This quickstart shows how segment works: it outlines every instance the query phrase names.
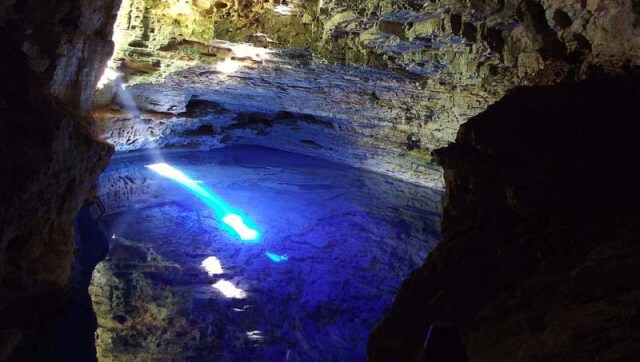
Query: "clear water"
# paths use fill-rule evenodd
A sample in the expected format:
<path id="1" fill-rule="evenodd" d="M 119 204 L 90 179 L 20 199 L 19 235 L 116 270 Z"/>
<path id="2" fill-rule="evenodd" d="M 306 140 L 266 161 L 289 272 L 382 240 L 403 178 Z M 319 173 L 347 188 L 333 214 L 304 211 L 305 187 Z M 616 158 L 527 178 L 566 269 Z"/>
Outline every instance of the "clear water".
<path id="1" fill-rule="evenodd" d="M 422 263 L 439 238 L 440 192 L 406 183 L 384 176 L 321 160 L 266 148 L 236 146 L 207 152 L 166 152 L 116 157 L 100 179 L 99 193 L 109 212 L 101 221 L 111 242 L 109 257 L 97 267 L 90 289 L 100 324 L 97 343 L 100 358 L 143 360 L 157 358 L 188 360 L 259 361 L 364 361 L 368 335 L 390 306 L 403 280 Z M 159 160 L 175 166 L 216 193 L 233 207 L 243 212 L 263 232 L 259 243 L 243 242 L 222 228 L 207 205 L 173 182 L 144 167 Z"/>

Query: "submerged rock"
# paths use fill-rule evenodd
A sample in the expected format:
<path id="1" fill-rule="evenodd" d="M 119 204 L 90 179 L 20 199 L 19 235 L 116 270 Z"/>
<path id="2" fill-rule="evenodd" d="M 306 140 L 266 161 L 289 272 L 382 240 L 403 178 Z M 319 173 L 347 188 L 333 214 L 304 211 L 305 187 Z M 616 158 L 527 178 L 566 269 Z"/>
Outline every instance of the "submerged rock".
<path id="1" fill-rule="evenodd" d="M 117 157 L 100 182 L 101 197 L 111 213 L 103 219 L 111 239 L 109 255 L 96 269 L 90 290 L 98 319 L 97 345 L 99 358 L 149 360 L 169 355 L 175 359 L 265 360 L 364 360 L 368 333 L 390 305 L 400 281 L 419 264 L 437 241 L 440 192 L 405 183 L 395 179 L 308 157 L 259 147 L 235 147 L 206 152 L 162 153 L 164 160 L 200 181 L 255 223 L 262 235 L 258 242 L 243 242 L 224 230 L 209 208 L 182 188 L 144 168 L 146 157 Z"/>

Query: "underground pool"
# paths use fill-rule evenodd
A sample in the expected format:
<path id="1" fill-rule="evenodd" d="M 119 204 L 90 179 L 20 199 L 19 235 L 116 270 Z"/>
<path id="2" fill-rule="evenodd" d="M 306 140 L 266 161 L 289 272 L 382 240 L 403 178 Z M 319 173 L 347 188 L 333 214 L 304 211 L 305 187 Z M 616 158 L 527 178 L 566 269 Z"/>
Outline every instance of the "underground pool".
<path id="1" fill-rule="evenodd" d="M 389 177 L 310 157 L 256 146 L 234 146 L 210 151 L 168 150 L 117 155 L 100 179 L 98 193 L 107 211 L 98 221 L 110 241 L 109 254 L 94 270 L 90 291 L 99 326 L 95 337 L 99 358 L 118 360 L 142 360 L 157 359 L 241 361 L 360 361 L 366 359 L 365 350 L 368 336 L 390 306 L 403 280 L 420 265 L 439 240 L 439 227 L 441 191 L 410 184 Z M 157 164 L 169 165 L 190 178 L 196 187 L 211 191 L 260 234 L 255 240 L 244 240 L 230 229 L 208 202 L 173 179 L 146 166 Z"/>

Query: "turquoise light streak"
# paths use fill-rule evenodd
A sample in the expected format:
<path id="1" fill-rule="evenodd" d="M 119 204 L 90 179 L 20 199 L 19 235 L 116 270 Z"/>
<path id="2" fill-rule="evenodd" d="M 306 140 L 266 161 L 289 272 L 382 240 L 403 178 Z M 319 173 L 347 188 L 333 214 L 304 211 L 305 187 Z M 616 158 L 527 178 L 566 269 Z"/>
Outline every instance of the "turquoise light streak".
<path id="1" fill-rule="evenodd" d="M 241 240 L 250 241 L 258 241 L 260 234 L 257 230 L 253 229 L 246 224 L 243 218 L 219 197 L 205 187 L 199 184 L 177 169 L 165 163 L 159 163 L 145 166 L 163 176 L 175 181 L 200 199 L 212 209 L 218 219 L 228 226 L 239 236 Z"/>
<path id="2" fill-rule="evenodd" d="M 273 261 L 278 263 L 284 261 L 288 260 L 288 256 L 286 255 L 278 255 L 270 252 L 266 252 L 265 255 L 271 259 Z"/>

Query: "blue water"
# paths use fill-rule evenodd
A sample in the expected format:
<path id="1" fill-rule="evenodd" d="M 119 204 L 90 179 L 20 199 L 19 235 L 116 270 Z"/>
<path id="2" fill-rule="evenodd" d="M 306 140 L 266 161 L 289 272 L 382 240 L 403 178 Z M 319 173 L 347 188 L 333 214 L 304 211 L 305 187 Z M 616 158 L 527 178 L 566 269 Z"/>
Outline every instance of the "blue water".
<path id="1" fill-rule="evenodd" d="M 440 192 L 338 164 L 266 148 L 237 146 L 206 152 L 170 152 L 117 156 L 100 180 L 99 193 L 109 212 L 101 221 L 111 239 L 110 256 L 96 269 L 92 289 L 100 325 L 97 344 L 100 357 L 117 359 L 136 358 L 168 358 L 190 360 L 256 361 L 364 361 L 367 337 L 390 306 L 404 278 L 420 265 L 439 239 Z M 258 243 L 245 243 L 227 231 L 207 205 L 174 182 L 155 173 L 143 166 L 160 161 L 171 164 L 214 192 L 253 222 L 263 233 Z"/>

